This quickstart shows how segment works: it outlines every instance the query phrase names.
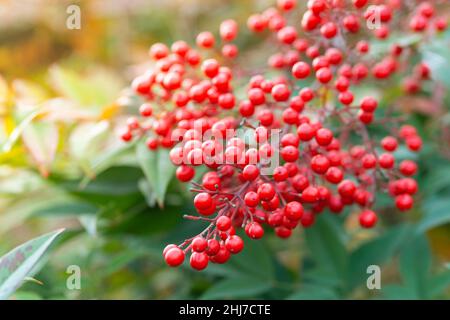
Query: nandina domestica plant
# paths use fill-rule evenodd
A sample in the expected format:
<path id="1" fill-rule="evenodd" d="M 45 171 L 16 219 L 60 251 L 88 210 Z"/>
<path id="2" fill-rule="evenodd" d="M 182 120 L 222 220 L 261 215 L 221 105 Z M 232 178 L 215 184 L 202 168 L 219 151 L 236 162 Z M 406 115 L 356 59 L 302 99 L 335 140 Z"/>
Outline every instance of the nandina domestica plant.
<path id="1" fill-rule="evenodd" d="M 380 108 L 377 96 L 367 95 L 356 98 L 351 89 L 368 85 L 377 86 L 396 76 L 402 76 L 405 95 L 419 93 L 422 83 L 430 79 L 431 68 L 421 60 L 413 64 L 417 43 L 392 42 L 390 52 L 384 56 L 371 55 L 370 37 L 387 41 L 391 30 L 402 29 L 419 36 L 420 43 L 446 29 L 446 20 L 438 15 L 436 6 L 431 2 L 422 2 L 419 7 L 408 8 L 407 24 L 396 19 L 397 8 L 408 5 L 396 0 L 376 1 L 310 0 L 300 21 L 295 13 L 296 0 L 278 0 L 277 6 L 252 15 L 247 19 L 247 28 L 257 36 L 277 43 L 277 52 L 267 58 L 267 66 L 253 66 L 251 61 L 238 61 L 239 49 L 233 42 L 240 33 L 238 23 L 232 19 L 223 21 L 218 29 L 220 38 L 209 31 L 198 33 L 195 47 L 183 41 L 176 41 L 169 47 L 161 43 L 152 44 L 149 53 L 155 65 L 133 81 L 132 88 L 145 102 L 139 107 L 140 117 L 130 117 L 121 138 L 127 142 L 145 137 L 149 152 L 162 148 L 170 148 L 170 160 L 177 166 L 176 177 L 180 182 L 192 182 L 193 202 L 199 215 L 185 217 L 207 223 L 205 230 L 180 244 L 169 244 L 162 253 L 168 266 L 180 266 L 188 253 L 192 269 L 203 270 L 210 263 L 223 263 L 244 249 L 244 240 L 236 234 L 236 228 L 243 228 L 249 239 L 260 239 L 268 228 L 272 228 L 279 238 L 289 238 L 296 227 L 306 228 L 314 227 L 315 216 L 325 211 L 338 214 L 350 206 L 358 208 L 361 228 L 372 228 L 377 224 L 378 214 L 373 210 L 377 192 L 388 192 L 399 211 L 407 211 L 413 207 L 418 186 L 413 177 L 419 169 L 413 160 L 397 160 L 394 153 L 402 144 L 415 153 L 421 149 L 422 141 L 415 127 L 405 123 L 405 118 L 396 115 L 393 107 Z M 383 139 L 374 138 L 372 130 L 385 132 Z M 193 181 L 197 172 L 201 176 L 198 181 Z"/>

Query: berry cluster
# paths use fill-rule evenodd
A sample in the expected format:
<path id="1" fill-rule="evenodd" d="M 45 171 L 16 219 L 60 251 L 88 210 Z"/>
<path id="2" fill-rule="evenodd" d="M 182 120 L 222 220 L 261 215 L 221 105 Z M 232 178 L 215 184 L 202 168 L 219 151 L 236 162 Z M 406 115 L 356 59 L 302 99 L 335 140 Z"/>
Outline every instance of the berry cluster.
<path id="1" fill-rule="evenodd" d="M 309 227 L 314 224 L 315 216 L 326 210 L 338 214 L 347 206 L 360 206 L 359 220 L 362 227 L 373 228 L 378 218 L 372 209 L 377 191 L 387 191 L 394 199 L 397 208 L 403 212 L 413 206 L 413 196 L 419 189 L 413 177 L 418 168 L 413 160 L 404 160 L 398 163 L 394 153 L 402 143 L 411 151 L 420 151 L 423 142 L 413 126 L 399 123 L 403 119 L 392 117 L 389 106 L 375 113 L 379 103 L 375 97 L 368 95 L 356 101 L 351 89 L 360 85 L 367 79 L 373 81 L 384 80 L 392 74 L 407 71 L 414 48 L 394 44 L 391 51 L 382 58 L 370 55 L 369 35 L 373 32 L 378 39 L 389 38 L 389 28 L 395 12 L 399 12 L 401 1 L 376 1 L 377 6 L 368 6 L 369 1 L 309 0 L 301 21 L 295 21 L 297 0 L 277 0 L 277 6 L 250 16 L 247 22 L 249 30 L 277 43 L 278 51 L 267 59 L 269 67 L 279 70 L 279 77 L 256 68 L 248 71 L 247 61 L 238 64 L 238 48 L 233 42 L 239 34 L 238 24 L 233 20 L 222 21 L 219 30 L 220 40 L 208 31 L 198 34 L 195 48 L 180 40 L 169 47 L 160 43 L 154 44 L 149 52 L 154 64 L 153 68 L 133 81 L 132 89 L 146 101 L 140 107 L 140 118 L 131 116 L 121 137 L 125 141 L 146 136 L 148 149 L 169 148 L 171 161 L 177 166 L 176 177 L 183 182 L 193 181 L 196 171 L 202 175 L 199 182 L 193 182 L 191 191 L 195 193 L 194 205 L 199 215 L 184 217 L 209 223 L 204 232 L 177 245 L 171 244 L 164 249 L 163 256 L 168 266 L 177 266 L 183 263 L 186 253 L 190 253 L 190 266 L 198 271 L 206 268 L 209 263 L 223 263 L 243 249 L 244 241 L 235 231 L 242 227 L 250 239 L 262 238 L 266 228 L 272 228 L 279 238 L 289 238 L 296 226 Z M 423 32 L 424 37 L 446 29 L 446 20 L 434 17 L 434 6 L 424 1 L 409 20 L 413 32 Z M 429 79 L 430 70 L 424 62 L 420 62 L 405 86 L 407 93 L 420 92 L 419 81 Z M 380 142 L 371 137 L 371 125 L 390 132 Z M 373 31 L 364 27 L 366 22 L 378 20 L 381 24 Z M 247 87 L 243 97 L 235 87 Z M 294 22 L 289 26 L 291 16 Z"/>

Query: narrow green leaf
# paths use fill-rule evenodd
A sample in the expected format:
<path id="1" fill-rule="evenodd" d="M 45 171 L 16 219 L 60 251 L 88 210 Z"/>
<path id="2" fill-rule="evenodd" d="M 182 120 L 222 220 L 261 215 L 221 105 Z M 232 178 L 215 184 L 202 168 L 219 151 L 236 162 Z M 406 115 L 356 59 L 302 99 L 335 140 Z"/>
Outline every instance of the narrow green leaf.
<path id="1" fill-rule="evenodd" d="M 406 240 L 411 231 L 411 226 L 403 225 L 392 229 L 372 240 L 363 244 L 351 253 L 349 267 L 349 271 L 348 275 L 349 283 L 352 288 L 365 281 L 368 276 L 366 272 L 369 265 L 380 265 L 392 259 L 392 258 L 397 252 L 401 246 Z"/>
<path id="2" fill-rule="evenodd" d="M 60 229 L 31 240 L 17 247 L 2 257 L 0 259 L 0 299 L 6 299 L 21 285 L 23 281 L 28 275 L 33 268 L 39 261 L 56 237 L 64 231 L 64 229 Z"/>
<path id="3" fill-rule="evenodd" d="M 226 299 L 249 298 L 258 298 L 258 296 L 265 293 L 269 291 L 272 287 L 270 283 L 266 281 L 261 281 L 261 279 L 247 276 L 242 276 L 238 277 L 235 277 L 228 279 L 223 280 L 215 285 L 205 292 L 201 299 Z"/>
<path id="4" fill-rule="evenodd" d="M 428 286 L 428 291 L 430 298 L 437 298 L 441 295 L 446 291 L 450 291 L 450 270 L 445 270 L 445 271 L 439 274 L 434 276 L 429 280 L 427 284 Z"/>
<path id="5" fill-rule="evenodd" d="M 313 260 L 317 263 L 317 266 L 328 270 L 338 278 L 344 279 L 348 262 L 348 256 L 342 236 L 344 233 L 339 224 L 338 218 L 330 215 L 319 215 L 314 227 L 305 230 L 307 245 L 312 255 Z"/>
<path id="6" fill-rule="evenodd" d="M 435 227 L 448 223 L 450 223 L 450 198 L 446 197 L 430 199 L 424 204 L 424 216 L 420 222 L 418 226 L 418 232 L 424 232 Z"/>
<path id="7" fill-rule="evenodd" d="M 430 67 L 431 71 L 431 77 L 435 80 L 439 81 L 446 85 L 447 88 L 450 88 L 450 67 L 448 62 L 450 61 L 450 50 L 448 45 L 445 41 L 439 40 L 431 44 L 427 43 L 428 44 L 421 49 L 422 53 L 424 62 Z"/>
<path id="8" fill-rule="evenodd" d="M 423 235 L 418 235 L 409 242 L 402 251 L 400 257 L 400 272 L 406 286 L 413 288 L 417 296 L 422 299 L 428 298 L 427 285 L 428 275 L 431 265 L 431 255 L 428 243 L 426 237 Z"/>
<path id="9" fill-rule="evenodd" d="M 302 285 L 298 291 L 287 297 L 288 300 L 331 300 L 340 299 L 336 292 L 329 288 L 330 287 L 308 284 L 304 284 L 306 285 Z"/>
<path id="10" fill-rule="evenodd" d="M 272 255 L 269 251 L 267 245 L 264 245 L 264 240 L 251 240 L 246 242 L 243 252 L 236 256 L 231 259 L 227 267 L 235 269 L 238 272 L 244 275 L 248 275 L 254 277 L 258 277 L 267 281 L 269 279 L 273 279 L 275 275 L 275 270 L 272 259 Z"/>
<path id="11" fill-rule="evenodd" d="M 136 151 L 138 161 L 143 171 L 152 190 L 155 194 L 156 201 L 162 208 L 164 204 L 164 200 L 168 185 L 175 171 L 175 166 L 171 163 L 168 150 L 164 148 L 159 148 L 153 152 L 149 150 L 142 140 L 137 146 Z"/>
<path id="12" fill-rule="evenodd" d="M 53 204 L 47 207 L 41 208 L 33 212 L 31 216 L 47 217 L 52 216 L 50 217 L 65 216 L 77 216 L 87 214 L 95 214 L 98 210 L 96 207 L 88 203 L 83 202 L 75 200 L 71 202 L 57 203 Z"/>

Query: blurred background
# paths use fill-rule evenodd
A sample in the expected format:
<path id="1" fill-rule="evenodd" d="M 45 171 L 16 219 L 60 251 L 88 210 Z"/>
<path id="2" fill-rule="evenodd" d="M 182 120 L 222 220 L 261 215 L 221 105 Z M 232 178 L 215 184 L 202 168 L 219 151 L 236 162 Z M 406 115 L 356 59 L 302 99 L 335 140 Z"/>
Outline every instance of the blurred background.
<path id="1" fill-rule="evenodd" d="M 0 256 L 29 239 L 61 227 L 67 228 L 45 259 L 12 298 L 17 299 L 166 299 L 189 298 L 349 299 L 425 299 L 450 297 L 450 96 L 450 31 L 443 33 L 435 41 L 433 54 L 422 53 L 435 68 L 437 85 L 425 86 L 418 96 L 404 97 L 399 84 L 384 91 L 382 105 L 395 103 L 418 126 L 426 144 L 416 159 L 420 165 L 418 206 L 411 212 L 398 214 L 388 199 L 381 195 L 377 210 L 382 213 L 383 224 L 373 230 L 360 230 L 355 212 L 345 212 L 344 218 L 327 214 L 320 217 L 316 226 L 285 241 L 270 235 L 259 242 L 251 242 L 244 252 L 225 266 L 215 265 L 200 273 L 187 269 L 171 269 L 165 266 L 161 254 L 166 243 L 178 242 L 202 228 L 196 223 L 182 221 L 182 215 L 193 211 L 186 188 L 170 180 L 163 210 L 155 206 L 155 198 L 138 162 L 133 145 L 124 145 L 117 137 L 117 130 L 126 111 L 118 98 L 124 93 L 130 81 L 148 62 L 148 47 L 155 42 L 169 43 L 180 38 L 192 43 L 198 32 L 206 30 L 217 32 L 220 21 L 233 17 L 243 26 L 249 15 L 273 5 L 273 1 L 177 0 L 96 0 L 84 1 L 36 0 L 0 0 Z M 259 60 L 267 56 L 255 41 L 247 39 L 245 31 L 238 41 L 243 59 Z M 366 289 L 366 265 L 375 264 L 382 266 L 382 290 Z M 81 290 L 69 290 L 66 285 L 68 265 L 79 265 L 82 273 Z M 81 8 L 81 30 L 66 29 L 67 9 L 73 3 Z M 154 164 L 158 159 L 146 159 Z"/>

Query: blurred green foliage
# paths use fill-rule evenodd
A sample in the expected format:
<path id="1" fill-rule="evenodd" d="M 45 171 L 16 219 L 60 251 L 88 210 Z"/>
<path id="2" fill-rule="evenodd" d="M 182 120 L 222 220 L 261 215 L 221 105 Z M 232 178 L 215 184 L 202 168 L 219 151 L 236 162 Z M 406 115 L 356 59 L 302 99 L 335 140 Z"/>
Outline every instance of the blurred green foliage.
<path id="1" fill-rule="evenodd" d="M 200 274 L 188 268 L 170 269 L 164 265 L 161 253 L 166 243 L 178 242 L 200 230 L 202 224 L 182 220 L 182 214 L 193 212 L 186 188 L 172 179 L 174 169 L 168 161 L 166 152 L 148 153 L 142 144 L 124 145 L 116 138 L 116 129 L 128 110 L 115 100 L 134 71 L 126 67 L 144 61 L 149 44 L 155 41 L 168 42 L 178 38 L 193 39 L 196 32 L 209 28 L 214 29 L 220 20 L 231 17 L 243 22 L 252 11 L 266 7 L 265 1 L 174 1 L 162 5 L 153 1 L 114 1 L 115 5 L 108 6 L 102 1 L 82 1 L 84 25 L 82 31 L 69 31 L 55 26 L 64 16 L 66 3 L 62 1 L 50 9 L 38 10 L 21 25 L 13 24 L 0 27 L 9 32 L 1 32 L 0 69 L 6 80 L 0 82 L 0 256 L 17 245 L 46 232 L 63 227 L 67 230 L 57 238 L 41 262 L 33 265 L 32 279 L 26 279 L 11 299 L 182 299 L 260 298 L 269 299 L 425 299 L 450 297 L 450 129 L 450 94 L 450 32 L 445 33 L 428 45 L 419 48 L 419 53 L 431 67 L 437 85 L 426 87 L 418 98 L 404 98 L 399 86 L 379 89 L 382 107 L 395 103 L 400 111 L 408 113 L 427 143 L 417 159 L 420 165 L 418 206 L 411 213 L 399 214 L 381 195 L 377 210 L 382 213 L 383 224 L 373 230 L 361 230 L 357 225 L 356 215 L 348 210 L 341 217 L 323 213 L 313 228 L 297 233 L 288 241 L 280 240 L 270 234 L 263 240 L 249 243 L 241 255 L 233 257 L 228 265 L 213 265 Z M 245 32 L 240 44 L 244 59 L 262 61 L 258 40 L 247 41 Z M 374 264 L 382 267 L 382 290 L 367 290 L 367 267 Z M 81 267 L 81 290 L 67 290 L 67 268 L 70 264 Z M 443 90 L 438 108 L 428 102 Z M 388 49 L 384 43 L 372 43 L 376 53 Z M 7 272 L 0 264 L 0 283 Z M 36 48 L 35 54 L 16 53 L 25 50 Z M 49 21 L 49 14 L 60 12 L 57 19 Z M 356 95 L 371 89 L 362 87 Z M 383 130 L 372 133 L 381 137 Z M 398 150 L 399 157 L 407 151 Z"/>

